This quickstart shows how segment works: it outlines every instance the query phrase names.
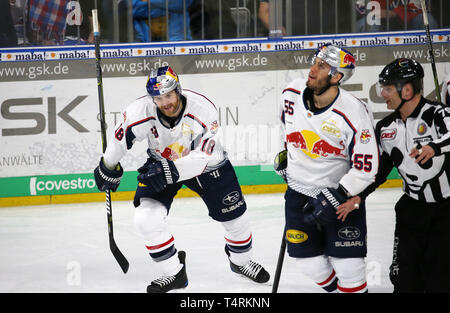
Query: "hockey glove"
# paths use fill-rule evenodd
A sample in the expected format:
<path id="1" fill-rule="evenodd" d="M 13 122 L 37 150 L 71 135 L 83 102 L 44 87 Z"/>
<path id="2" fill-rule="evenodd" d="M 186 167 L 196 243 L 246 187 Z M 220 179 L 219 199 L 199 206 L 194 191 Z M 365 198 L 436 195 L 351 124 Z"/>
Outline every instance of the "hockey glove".
<path id="1" fill-rule="evenodd" d="M 274 160 L 274 169 L 278 175 L 282 177 L 285 182 L 287 182 L 286 172 L 287 164 L 287 150 L 283 150 L 277 154 Z"/>
<path id="2" fill-rule="evenodd" d="M 304 222 L 308 224 L 314 224 L 325 225 L 337 220 L 336 210 L 338 206 L 346 201 L 347 197 L 341 187 L 337 189 L 333 188 L 326 188 L 321 190 L 316 199 L 312 198 L 309 200 L 303 208 L 304 218 Z"/>
<path id="3" fill-rule="evenodd" d="M 165 189 L 168 184 L 172 184 L 176 182 L 179 178 L 179 174 L 173 161 L 162 159 L 164 160 L 153 162 L 146 162 L 141 168 L 137 169 L 140 174 L 137 178 L 139 182 L 147 186 L 151 186 L 156 192 L 160 192 Z"/>
<path id="4" fill-rule="evenodd" d="M 103 157 L 98 164 L 100 165 L 95 168 L 94 173 L 95 180 L 97 186 L 100 191 L 105 191 L 110 190 L 115 192 L 119 186 L 123 173 L 123 169 L 119 163 L 116 168 L 112 170 L 106 167 L 103 161 Z"/>

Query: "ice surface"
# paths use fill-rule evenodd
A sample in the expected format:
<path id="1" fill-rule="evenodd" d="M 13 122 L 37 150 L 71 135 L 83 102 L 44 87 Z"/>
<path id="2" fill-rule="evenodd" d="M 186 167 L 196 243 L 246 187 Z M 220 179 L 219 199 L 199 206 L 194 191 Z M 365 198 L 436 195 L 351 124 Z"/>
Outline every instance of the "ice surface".
<path id="1" fill-rule="evenodd" d="M 134 230 L 133 220 L 134 208 L 131 201 L 113 202 L 114 233 L 117 245 L 130 262 L 128 274 L 123 274 L 109 250 L 105 205 L 101 202 L 0 208 L 0 293 L 16 292 L 89 293 L 99 292 L 114 293 L 118 292 L 131 293 L 145 292 L 147 284 L 160 275 L 150 258 L 141 239 Z M 259 285 L 237 276 L 230 271 L 227 258 L 224 252 L 224 232 L 222 226 L 208 217 L 206 207 L 200 198 L 176 198 L 167 221 L 175 238 L 177 249 L 187 251 L 187 270 L 190 286 L 177 292 L 204 293 L 270 293 L 281 241 L 284 218 L 283 208 L 284 204 L 283 194 L 245 195 L 253 233 L 254 260 L 261 263 L 272 274 L 269 283 Z M 400 189 L 379 189 L 367 199 L 368 242 L 367 271 L 369 293 L 392 293 L 392 287 L 388 277 L 388 268 L 391 261 L 395 218 L 394 205 L 402 193 Z M 279 287 L 279 293 L 303 293 L 322 292 L 319 288 L 307 278 L 299 274 L 292 259 L 286 255 Z"/>

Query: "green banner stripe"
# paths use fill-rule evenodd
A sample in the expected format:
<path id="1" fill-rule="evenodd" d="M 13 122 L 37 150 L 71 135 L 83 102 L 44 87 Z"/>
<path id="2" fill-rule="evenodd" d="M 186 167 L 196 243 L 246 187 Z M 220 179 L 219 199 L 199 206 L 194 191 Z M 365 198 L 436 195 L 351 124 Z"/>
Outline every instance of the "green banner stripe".
<path id="1" fill-rule="evenodd" d="M 46 175 L 39 176 L 15 177 L 0 178 L 0 197 L 14 197 L 38 195 L 57 195 L 98 192 L 93 174 L 87 174 Z M 245 186 L 254 185 L 259 185 L 282 184 L 282 180 L 273 170 L 271 166 L 236 166 L 235 168 L 238 179 L 241 185 Z M 137 182 L 136 178 L 138 173 L 136 171 L 124 172 L 121 184 L 118 191 L 131 191 L 135 190 L 137 186 Z M 396 169 L 394 169 L 387 179 L 399 179 L 400 177 Z"/>

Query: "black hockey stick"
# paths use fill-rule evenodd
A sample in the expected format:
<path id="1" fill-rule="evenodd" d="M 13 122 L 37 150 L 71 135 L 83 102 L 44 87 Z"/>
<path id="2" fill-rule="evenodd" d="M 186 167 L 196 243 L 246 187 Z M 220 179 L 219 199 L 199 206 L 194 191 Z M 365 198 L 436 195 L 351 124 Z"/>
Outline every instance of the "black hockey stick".
<path id="1" fill-rule="evenodd" d="M 286 247 L 285 228 L 283 232 L 282 240 L 279 253 L 275 275 L 272 288 L 272 293 L 277 293 L 279 283 L 285 254 Z M 286 183 L 287 154 L 287 150 L 283 150 L 276 155 L 274 162 L 274 169 L 283 179 Z"/>
<path id="2" fill-rule="evenodd" d="M 272 293 L 277 293 L 278 288 L 281 275 L 282 268 L 284 260 L 285 252 L 286 248 L 286 244 L 285 231 L 283 231 L 282 241 L 281 244 L 275 274 L 272 289 Z"/>
<path id="3" fill-rule="evenodd" d="M 103 92 L 102 78 L 99 31 L 97 9 L 92 10 L 95 45 L 96 69 L 96 73 L 98 89 L 100 121 L 101 129 L 102 149 L 104 154 L 107 147 L 106 127 L 105 116 Z M 124 273 L 128 272 L 129 263 L 117 246 L 114 239 L 113 230 L 113 220 L 112 216 L 111 195 L 109 189 L 105 191 L 106 199 L 106 205 L 107 217 L 109 240 L 110 249 L 113 255 L 119 264 Z"/>
<path id="4" fill-rule="evenodd" d="M 436 95 L 438 101 L 441 102 L 441 98 L 439 85 L 437 72 L 435 62 L 434 53 L 430 31 L 429 25 L 428 16 L 425 0 L 421 0 L 421 5 L 423 13 L 424 24 L 426 32 L 428 47 L 428 51 L 430 55 L 431 63 L 434 79 Z"/>

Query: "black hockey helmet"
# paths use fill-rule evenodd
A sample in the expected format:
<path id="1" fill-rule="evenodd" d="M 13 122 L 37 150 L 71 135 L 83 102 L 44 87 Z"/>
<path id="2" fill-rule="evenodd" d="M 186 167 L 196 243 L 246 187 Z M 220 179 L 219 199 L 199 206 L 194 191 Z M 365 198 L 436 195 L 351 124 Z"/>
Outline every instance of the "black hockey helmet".
<path id="1" fill-rule="evenodd" d="M 401 94 L 402 87 L 407 83 L 412 83 L 413 88 L 415 94 L 419 93 L 423 88 L 424 71 L 420 63 L 412 59 L 403 58 L 399 58 L 386 65 L 379 75 L 378 83 L 380 86 L 391 85 L 395 85 L 398 92 Z"/>

